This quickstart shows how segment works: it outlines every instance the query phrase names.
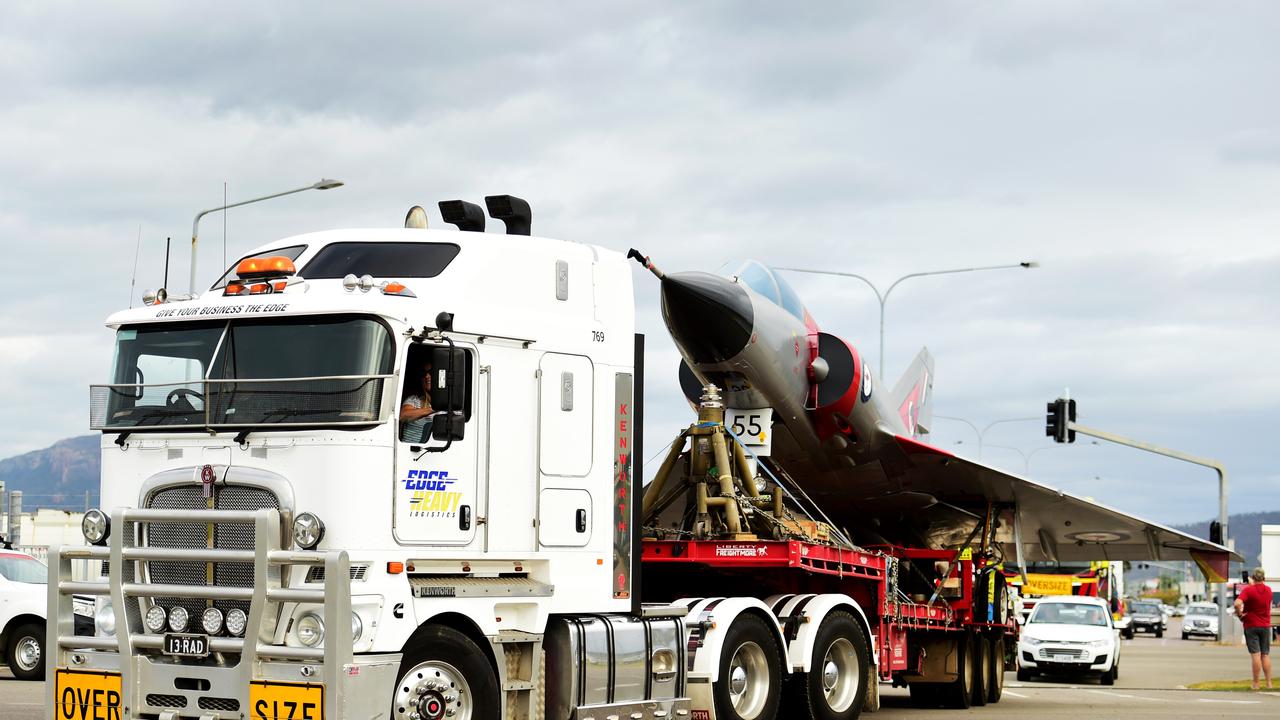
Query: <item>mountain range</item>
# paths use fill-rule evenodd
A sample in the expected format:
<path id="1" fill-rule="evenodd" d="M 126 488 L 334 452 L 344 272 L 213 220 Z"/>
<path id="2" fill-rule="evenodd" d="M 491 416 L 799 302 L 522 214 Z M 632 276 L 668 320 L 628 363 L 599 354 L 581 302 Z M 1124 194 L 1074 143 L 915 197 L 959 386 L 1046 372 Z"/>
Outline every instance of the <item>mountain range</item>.
<path id="1" fill-rule="evenodd" d="M 0 460 L 0 482 L 4 482 L 5 492 L 23 491 L 23 512 L 31 512 L 38 508 L 84 510 L 88 491 L 90 506 L 96 504 L 99 496 L 101 466 L 100 435 L 86 435 L 61 440 L 47 448 Z"/>

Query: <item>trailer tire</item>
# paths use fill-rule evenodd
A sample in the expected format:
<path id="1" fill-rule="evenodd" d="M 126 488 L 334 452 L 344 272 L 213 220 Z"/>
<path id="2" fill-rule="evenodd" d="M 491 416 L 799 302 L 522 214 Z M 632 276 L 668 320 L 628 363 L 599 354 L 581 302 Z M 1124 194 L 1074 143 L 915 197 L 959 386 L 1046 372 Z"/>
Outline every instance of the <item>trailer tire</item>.
<path id="1" fill-rule="evenodd" d="M 997 704 L 1002 698 L 1005 674 L 1005 642 L 1003 637 L 992 638 L 988 646 L 990 655 L 989 672 L 987 683 L 987 704 Z"/>
<path id="2" fill-rule="evenodd" d="M 416 712 L 419 717 L 430 720 L 445 718 L 447 709 L 456 710 L 450 720 L 480 720 L 499 717 L 499 699 L 497 679 L 485 653 L 463 633 L 445 626 L 433 625 L 419 631 L 411 649 L 406 649 L 399 671 L 390 716 L 394 720 L 407 720 Z"/>
<path id="3" fill-rule="evenodd" d="M 43 680 L 45 676 L 45 626 L 41 623 L 29 622 L 21 625 L 14 630 L 7 639 L 6 661 L 15 678 L 22 680 Z"/>
<path id="4" fill-rule="evenodd" d="M 972 649 L 971 637 L 963 635 L 956 639 L 956 647 L 958 654 L 958 675 L 955 681 L 944 686 L 944 703 L 946 707 L 957 709 L 967 709 L 971 706 L 972 692 L 975 675 L 975 664 Z"/>
<path id="5" fill-rule="evenodd" d="M 816 720 L 850 720 L 859 716 L 865 702 L 870 683 L 878 681 L 871 672 L 866 639 L 861 626 L 850 613 L 839 610 L 830 613 L 823 622 L 816 636 L 809 672 L 795 675 L 785 688 L 788 707 L 798 706 L 807 709 L 806 717 Z"/>
<path id="6" fill-rule="evenodd" d="M 728 720 L 774 720 L 780 703 L 782 674 L 781 653 L 773 630 L 757 615 L 746 613 L 735 619 L 726 633 L 720 659 L 719 676 L 712 689 L 717 718 Z"/>
<path id="7" fill-rule="evenodd" d="M 973 663 L 974 667 L 973 678 L 970 690 L 971 694 L 970 703 L 973 707 L 985 706 L 987 699 L 987 683 L 990 676 L 990 664 L 991 660 L 988 639 L 981 635 L 974 635 L 969 638 L 969 649 L 973 656 Z"/>

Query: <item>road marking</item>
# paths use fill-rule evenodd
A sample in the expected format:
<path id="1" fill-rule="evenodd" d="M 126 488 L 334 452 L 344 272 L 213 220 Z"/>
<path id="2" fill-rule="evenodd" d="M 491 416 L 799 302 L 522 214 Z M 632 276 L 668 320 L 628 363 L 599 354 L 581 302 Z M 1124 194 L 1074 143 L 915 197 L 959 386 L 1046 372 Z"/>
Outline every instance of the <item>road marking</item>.
<path id="1" fill-rule="evenodd" d="M 1026 698 L 1030 696 L 1010 691 L 1006 689 L 1003 692 L 1003 694 L 1015 697 L 1022 698 Z"/>
<path id="2" fill-rule="evenodd" d="M 1260 704 L 1261 701 L 1253 700 L 1235 700 L 1213 699 L 1200 698 L 1196 702 L 1207 703 L 1216 703 L 1239 704 Z"/>
<path id="3" fill-rule="evenodd" d="M 1154 698 L 1127 694 L 1103 690 L 1089 690 L 1089 692 L 1110 696 L 1128 699 L 1135 699 L 1159 702 L 1165 702 L 1166 700 L 1159 698 Z"/>

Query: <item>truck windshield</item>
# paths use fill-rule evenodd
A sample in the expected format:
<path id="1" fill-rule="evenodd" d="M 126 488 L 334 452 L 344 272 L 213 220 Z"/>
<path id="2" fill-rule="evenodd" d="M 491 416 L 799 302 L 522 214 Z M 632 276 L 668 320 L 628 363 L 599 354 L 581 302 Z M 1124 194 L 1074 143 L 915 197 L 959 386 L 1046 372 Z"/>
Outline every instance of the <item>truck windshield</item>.
<path id="1" fill-rule="evenodd" d="M 383 384 L 392 372 L 393 342 L 386 327 L 374 319 L 348 316 L 328 316 L 279 319 L 243 319 L 205 323 L 147 325 L 118 330 L 112 383 L 91 388 L 91 425 L 96 429 L 138 428 L 152 426 L 225 427 L 295 425 L 367 424 L 379 421 Z"/>

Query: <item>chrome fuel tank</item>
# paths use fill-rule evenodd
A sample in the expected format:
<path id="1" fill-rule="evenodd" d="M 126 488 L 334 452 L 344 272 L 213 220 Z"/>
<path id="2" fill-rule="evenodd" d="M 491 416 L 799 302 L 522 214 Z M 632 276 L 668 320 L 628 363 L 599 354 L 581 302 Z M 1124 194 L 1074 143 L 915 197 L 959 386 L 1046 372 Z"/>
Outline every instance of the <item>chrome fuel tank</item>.
<path id="1" fill-rule="evenodd" d="M 551 619 L 544 643 L 547 656 L 547 718 L 557 720 L 582 717 L 585 710 L 650 703 L 656 708 L 670 707 L 672 702 L 684 698 L 684 671 L 682 662 L 685 634 L 682 617 L 683 608 L 672 608 L 670 614 L 648 610 L 642 618 L 625 615 L 564 616 Z"/>

